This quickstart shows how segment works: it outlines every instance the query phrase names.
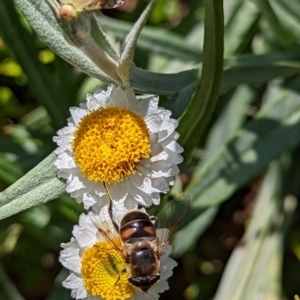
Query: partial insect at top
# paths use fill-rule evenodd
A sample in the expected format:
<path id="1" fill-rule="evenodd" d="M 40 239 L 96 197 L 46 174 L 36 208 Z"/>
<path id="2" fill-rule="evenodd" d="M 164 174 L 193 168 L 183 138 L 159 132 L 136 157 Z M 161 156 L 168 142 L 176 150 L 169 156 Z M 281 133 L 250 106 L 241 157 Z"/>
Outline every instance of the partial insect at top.
<path id="1" fill-rule="evenodd" d="M 60 5 L 61 5 L 61 9 L 60 13 L 62 14 L 65 9 L 67 13 L 68 11 L 65 5 L 70 5 L 77 9 L 81 11 L 83 10 L 90 11 L 95 11 L 105 9 L 111 9 L 116 8 L 124 4 L 124 0 L 90 0 L 86 1 L 82 0 L 57 0 Z M 51 3 L 52 0 L 47 0 Z"/>
<path id="2" fill-rule="evenodd" d="M 104 9 L 111 9 L 116 8 L 124 4 L 124 1 L 122 0 L 100 0 L 101 6 Z"/>

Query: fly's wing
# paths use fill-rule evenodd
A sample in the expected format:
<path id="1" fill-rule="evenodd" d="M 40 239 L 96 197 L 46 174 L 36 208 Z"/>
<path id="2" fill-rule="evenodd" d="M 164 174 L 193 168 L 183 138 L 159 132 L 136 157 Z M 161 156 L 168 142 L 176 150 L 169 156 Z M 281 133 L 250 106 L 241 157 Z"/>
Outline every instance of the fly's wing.
<path id="1" fill-rule="evenodd" d="M 118 7 L 124 4 L 124 1 L 122 0 L 103 0 L 103 3 L 102 8 L 106 9 L 110 9 Z"/>
<path id="2" fill-rule="evenodd" d="M 190 200 L 188 195 L 183 195 L 174 199 L 170 202 L 161 210 L 157 216 L 158 222 L 157 231 L 157 235 L 159 240 L 158 255 L 159 257 L 163 255 L 166 247 L 168 246 L 170 241 L 174 235 L 178 227 L 185 215 L 189 207 Z"/>
<path id="3" fill-rule="evenodd" d="M 103 238 L 111 244 L 112 248 L 116 249 L 122 256 L 125 260 L 126 258 L 123 252 L 123 248 L 121 240 L 119 234 L 114 227 L 111 221 L 112 220 L 110 220 L 106 218 L 101 220 L 101 219 L 99 215 L 92 212 L 89 212 L 88 216 L 101 235 L 103 236 Z"/>

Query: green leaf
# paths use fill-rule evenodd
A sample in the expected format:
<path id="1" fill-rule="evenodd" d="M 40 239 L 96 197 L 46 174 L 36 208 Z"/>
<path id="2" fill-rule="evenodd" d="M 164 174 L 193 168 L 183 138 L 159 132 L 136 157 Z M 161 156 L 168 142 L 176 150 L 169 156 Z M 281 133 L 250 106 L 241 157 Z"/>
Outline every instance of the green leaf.
<path id="1" fill-rule="evenodd" d="M 75 47 L 71 46 L 65 39 L 62 33 L 61 29 L 50 8 L 45 1 L 35 0 L 14 0 L 25 17 L 31 26 L 43 41 L 55 52 L 65 60 L 90 76 L 94 77 L 107 82 L 111 82 L 110 78 L 106 75 L 81 51 Z"/>
<path id="2" fill-rule="evenodd" d="M 181 89 L 178 93 L 173 96 L 171 96 L 170 100 L 164 105 L 166 109 L 170 110 L 172 113 L 172 118 L 177 119 L 179 119 L 188 106 L 189 105 L 189 101 L 192 97 L 194 93 L 196 87 L 196 83 L 192 83 L 192 84 L 186 86 Z"/>
<path id="3" fill-rule="evenodd" d="M 263 14 L 269 22 L 271 24 L 272 28 L 276 34 L 280 37 L 280 41 L 287 44 L 292 43 L 294 38 L 293 35 L 299 39 L 299 31 L 295 31 L 300 29 L 300 24 L 293 19 L 293 14 L 291 14 L 287 11 L 280 5 L 280 1 L 273 1 L 269 2 L 268 0 L 260 0 L 256 2 Z M 279 16 L 281 16 L 281 21 L 274 11 L 271 2 L 279 2 L 275 7 L 277 6 Z M 293 6 L 297 6 L 296 1 Z M 289 10 L 294 10 L 291 6 Z M 299 9 L 299 3 L 298 5 L 298 11 Z"/>
<path id="4" fill-rule="evenodd" d="M 249 103 L 254 98 L 254 93 L 246 86 L 240 86 L 228 101 L 227 105 L 223 110 L 210 131 L 204 156 L 204 161 L 214 155 L 237 131 L 243 123 Z M 179 256 L 183 254 L 192 246 L 211 223 L 218 211 L 219 207 L 218 205 L 211 207 L 197 210 L 191 209 L 188 213 L 185 219 L 185 223 L 175 236 L 173 243 L 172 241 L 173 248 L 172 255 Z"/>
<path id="5" fill-rule="evenodd" d="M 230 138 L 236 134 L 237 130 L 241 128 L 247 116 L 247 111 L 249 107 L 250 102 L 255 98 L 255 93 L 249 87 L 245 85 L 240 85 L 234 92 L 228 100 L 227 98 L 227 105 L 220 114 L 218 118 L 214 123 L 210 130 L 209 135 L 207 139 L 205 148 L 205 152 L 203 160 L 206 160 L 213 156 Z M 226 100 L 225 98 L 220 101 Z"/>
<path id="6" fill-rule="evenodd" d="M 53 163 L 56 158 L 54 152 L 38 165 L 15 183 L 2 192 L 0 194 L 0 219 L 3 219 L 24 210 L 44 203 L 57 198 L 65 193 L 65 183 L 56 177 L 57 170 Z"/>
<path id="7" fill-rule="evenodd" d="M 280 161 L 274 161 L 270 166 L 266 175 L 255 203 L 254 211 L 251 220 L 243 237 L 243 247 L 238 246 L 233 252 L 227 265 L 222 277 L 221 283 L 214 298 L 216 300 L 237 300 L 242 299 L 249 300 L 253 299 L 259 294 L 263 293 L 267 295 L 272 299 L 282 299 L 281 288 L 283 245 L 284 222 L 288 221 L 283 219 L 281 193 L 283 188 L 282 167 Z M 290 218 L 296 206 L 296 200 L 295 198 L 293 208 L 286 217 Z"/>
<path id="8" fill-rule="evenodd" d="M 202 166 L 197 170 L 193 179 L 185 191 L 189 193 L 193 207 L 204 207 L 213 206 L 220 203 L 229 197 L 240 187 L 264 169 L 270 161 L 279 156 L 282 152 L 286 151 L 295 146 L 300 142 L 300 95 L 290 90 L 282 90 L 277 97 L 267 105 L 257 114 L 252 122 L 237 134 L 210 159 Z"/>
<path id="9" fill-rule="evenodd" d="M 240 84 L 246 83 L 251 84 L 262 84 L 276 77 L 285 77 L 294 75 L 300 72 L 300 65 L 299 60 L 297 57 L 290 55 L 240 55 L 224 60 L 224 71 L 222 75 L 222 80 L 221 87 L 223 91 L 234 88 Z M 140 69 L 133 66 L 131 72 L 131 85 L 137 90 L 142 92 L 167 95 L 171 95 L 173 100 L 177 99 L 175 95 L 184 88 L 194 85 L 199 80 L 198 71 L 195 69 L 172 74 L 155 73 Z M 189 104 L 190 98 L 181 99 L 186 102 L 181 106 L 185 108 Z M 179 111 L 180 116 L 184 111 Z M 176 106 L 178 106 L 178 100 L 176 100 Z M 172 106 L 171 101 L 170 99 L 170 106 Z"/>
<path id="10" fill-rule="evenodd" d="M 234 1 L 225 1 L 224 4 L 225 26 L 224 47 L 224 53 L 225 57 L 229 57 L 241 50 L 241 48 L 247 46 L 249 38 L 252 38 L 252 31 L 251 29 L 257 21 L 260 15 L 259 11 L 255 4 L 251 1 L 238 0 Z"/>
<path id="11" fill-rule="evenodd" d="M 292 55 L 241 55 L 225 60 L 224 63 L 224 70 L 222 82 L 222 90 L 225 90 L 236 87 L 237 85 L 242 83 L 257 84 L 261 84 L 266 82 L 273 78 L 280 77 L 285 77 L 290 76 L 296 74 L 300 72 L 300 67 L 299 58 Z"/>
<path id="12" fill-rule="evenodd" d="M 185 38 L 171 31 L 168 31 L 164 29 L 145 26 L 142 31 L 137 42 L 137 46 L 148 51 L 164 55 L 170 58 L 174 58 L 186 61 L 193 61 L 198 62 L 201 58 L 200 46 L 199 49 L 187 42 Z M 129 32 L 132 27 L 131 23 L 125 21 L 113 19 L 105 16 L 101 16 L 98 21 L 105 30 L 109 31 L 119 39 L 124 39 Z"/>
<path id="13" fill-rule="evenodd" d="M 133 64 L 133 59 L 137 42 L 140 34 L 153 9 L 156 4 L 158 0 L 152 0 L 145 9 L 126 37 L 122 44 L 119 70 L 119 75 L 122 79 L 125 85 L 129 86 L 129 80 L 131 68 Z"/>
<path id="14" fill-rule="evenodd" d="M 199 216 L 193 216 L 194 218 L 185 226 L 177 232 L 172 243 L 172 256 L 178 257 L 184 254 L 191 246 L 195 244 L 197 240 L 201 235 L 207 228 L 211 223 L 213 219 L 216 215 L 218 211 L 218 207 L 216 206 L 202 210 L 198 212 Z M 187 218 L 191 219 L 191 214 L 189 211 Z"/>
<path id="15" fill-rule="evenodd" d="M 132 87 L 138 91 L 151 94 L 166 95 L 173 95 L 177 93 L 182 89 L 194 83 L 198 78 L 198 70 L 194 69 L 173 74 L 169 74 L 155 73 L 144 70 L 138 68 L 133 65 L 131 68 L 131 73 L 130 82 Z M 185 99 L 186 101 L 190 101 L 190 99 Z"/>
<path id="16" fill-rule="evenodd" d="M 101 23 L 98 21 L 100 20 L 104 17 L 101 13 L 101 17 L 97 17 L 97 13 L 96 15 L 95 13 L 91 19 L 91 31 L 92 35 L 98 43 L 103 50 L 108 54 L 116 61 L 118 61 L 120 57 L 119 55 L 109 41 L 105 33 L 102 29 L 101 27 Z"/>
<path id="17" fill-rule="evenodd" d="M 180 233 L 179 237 L 175 236 L 175 243 L 174 247 L 176 255 L 182 254 L 190 247 L 206 228 L 210 223 L 215 214 L 218 205 L 230 197 L 236 191 L 248 181 L 258 174 L 274 159 L 300 142 L 300 95 L 290 90 L 283 90 L 274 101 L 270 103 L 258 113 L 254 120 L 244 129 L 235 134 L 216 154 L 211 157 L 197 168 L 194 177 L 184 192 L 189 194 L 191 201 L 191 208 L 183 228 L 179 231 Z"/>
<path id="18" fill-rule="evenodd" d="M 180 143 L 185 149 L 184 156 L 189 157 L 191 153 L 200 140 L 201 132 L 208 122 L 214 110 L 218 98 L 223 69 L 223 37 L 224 33 L 223 14 L 223 3 L 219 0 L 205 0 L 205 30 L 204 39 L 203 62 L 202 75 L 195 93 L 194 97 L 187 110 L 182 118 L 177 131 L 181 134 L 180 139 Z"/>

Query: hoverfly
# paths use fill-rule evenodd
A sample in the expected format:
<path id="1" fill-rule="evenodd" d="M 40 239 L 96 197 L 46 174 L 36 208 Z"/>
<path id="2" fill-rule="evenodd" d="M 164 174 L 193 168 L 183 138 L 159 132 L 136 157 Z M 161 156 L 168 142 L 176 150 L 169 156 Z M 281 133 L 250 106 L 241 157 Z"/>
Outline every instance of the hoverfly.
<path id="1" fill-rule="evenodd" d="M 119 251 L 126 264 L 126 271 L 128 274 L 129 283 L 145 292 L 158 283 L 160 279 L 160 259 L 169 243 L 176 230 L 186 213 L 189 206 L 189 197 L 184 195 L 171 201 L 156 217 L 151 217 L 145 212 L 138 210 L 133 210 L 126 213 L 122 218 L 119 226 L 115 221 L 113 215 L 113 201 L 106 186 L 104 185 L 110 201 L 108 211 L 115 232 L 112 232 L 111 225 L 101 222 L 97 222 L 94 218 L 90 218 L 102 236 L 111 243 L 114 248 Z M 116 245 L 113 240 L 117 233 L 121 240 L 121 246 Z"/>

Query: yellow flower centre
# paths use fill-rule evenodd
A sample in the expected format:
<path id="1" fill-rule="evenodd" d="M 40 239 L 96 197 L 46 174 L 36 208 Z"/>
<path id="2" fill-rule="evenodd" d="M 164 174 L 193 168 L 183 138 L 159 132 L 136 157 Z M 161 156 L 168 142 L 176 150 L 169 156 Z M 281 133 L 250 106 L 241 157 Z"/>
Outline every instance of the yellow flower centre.
<path id="1" fill-rule="evenodd" d="M 128 274 L 125 269 L 126 267 L 124 259 L 118 250 L 115 249 L 110 242 L 98 242 L 85 251 L 83 257 L 81 270 L 84 281 L 84 285 L 87 291 L 91 293 L 94 296 L 98 296 L 105 300 L 124 300 L 130 298 L 135 290 L 135 288 L 128 282 Z M 116 238 L 115 243 L 120 244 L 120 239 Z"/>
<path id="2" fill-rule="evenodd" d="M 98 182 L 117 183 L 137 172 L 139 164 L 141 161 L 150 157 L 150 150 L 149 135 L 146 124 L 141 116 L 132 112 L 125 108 L 111 106 L 106 108 L 100 108 L 83 117 L 74 133 L 74 139 L 72 143 L 73 151 L 75 162 L 85 177 L 94 182 Z"/>

